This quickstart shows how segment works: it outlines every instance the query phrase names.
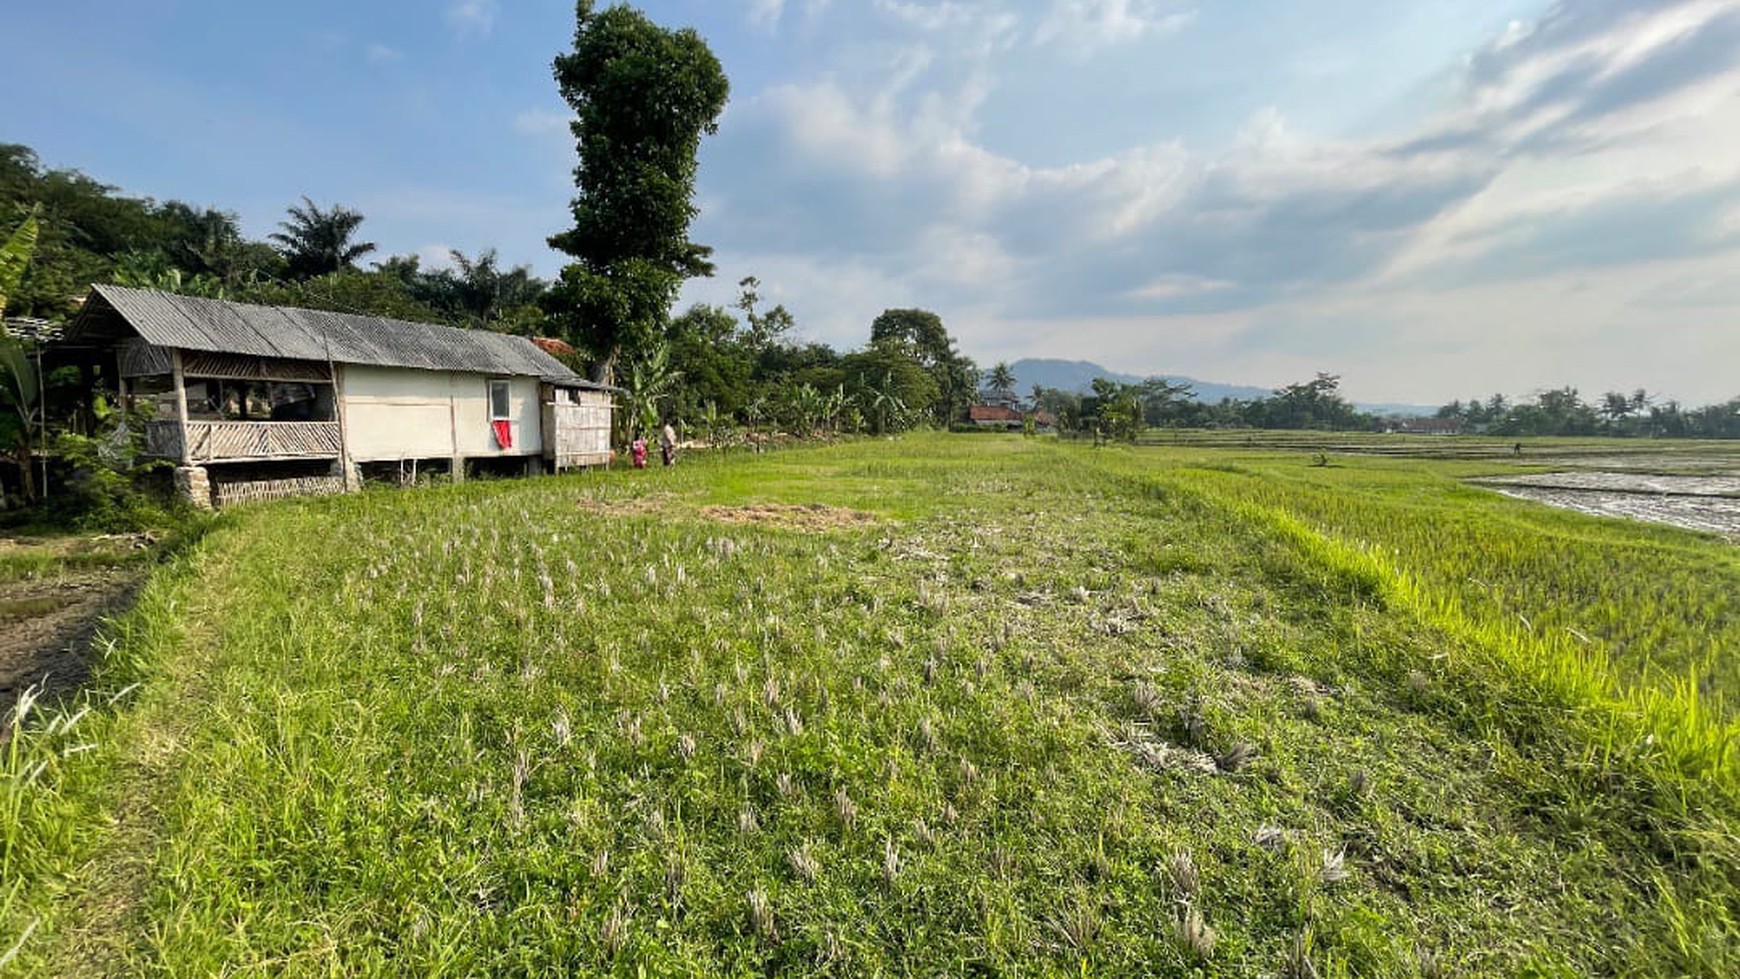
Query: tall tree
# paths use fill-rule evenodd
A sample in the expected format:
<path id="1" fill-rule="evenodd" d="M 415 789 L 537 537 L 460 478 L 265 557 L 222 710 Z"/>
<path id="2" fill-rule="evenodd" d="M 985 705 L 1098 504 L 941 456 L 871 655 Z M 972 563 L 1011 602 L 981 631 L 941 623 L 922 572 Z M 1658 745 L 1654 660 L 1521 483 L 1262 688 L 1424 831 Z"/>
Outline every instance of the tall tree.
<path id="1" fill-rule="evenodd" d="M 355 235 L 365 216 L 338 204 L 324 211 L 304 195 L 303 206 L 288 207 L 289 220 L 279 223 L 283 231 L 271 233 L 268 238 L 279 245 L 287 263 L 287 271 L 292 278 L 303 279 L 329 274 L 352 268 L 356 260 L 376 249 L 375 243 L 355 241 Z"/>
<path id="2" fill-rule="evenodd" d="M 930 310 L 910 309 L 887 309 L 872 322 L 871 346 L 888 350 L 902 350 L 932 376 L 938 393 L 933 404 L 934 420 L 945 427 L 963 415 L 977 392 L 980 374 L 975 364 L 957 350 L 940 317 Z"/>
<path id="3" fill-rule="evenodd" d="M 1018 379 L 1006 361 L 999 361 L 986 374 L 986 379 L 990 392 L 995 395 L 1011 401 L 1017 400 L 1015 389 Z"/>
<path id="4" fill-rule="evenodd" d="M 764 314 L 758 312 L 756 307 L 761 298 L 758 292 L 761 283 L 755 276 L 749 276 L 739 281 L 740 295 L 734 306 L 744 313 L 747 326 L 747 339 L 752 349 L 759 354 L 785 341 L 786 336 L 795 325 L 795 317 L 782 305 L 777 305 Z"/>
<path id="5" fill-rule="evenodd" d="M 718 60 L 694 29 L 663 29 L 629 6 L 618 5 L 596 12 L 594 0 L 578 0 L 573 51 L 555 58 L 554 74 L 562 95 L 577 115 L 570 127 L 577 140 L 579 164 L 574 173 L 580 194 L 571 202 L 575 227 L 549 238 L 550 246 L 573 257 L 544 304 L 570 340 L 593 354 L 597 380 L 611 381 L 619 354 L 650 345 L 663 330 L 672 303 L 684 278 L 711 275 L 710 250 L 689 240 L 688 228 L 698 211 L 692 203 L 700 138 L 716 131 L 716 121 L 729 96 L 729 83 Z"/>

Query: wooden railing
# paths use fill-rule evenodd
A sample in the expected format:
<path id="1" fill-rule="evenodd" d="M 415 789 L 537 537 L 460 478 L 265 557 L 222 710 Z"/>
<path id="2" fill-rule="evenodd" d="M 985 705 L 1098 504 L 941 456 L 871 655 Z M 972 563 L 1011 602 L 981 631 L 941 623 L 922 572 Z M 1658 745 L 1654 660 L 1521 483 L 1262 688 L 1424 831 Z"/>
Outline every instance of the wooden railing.
<path id="1" fill-rule="evenodd" d="M 342 452 L 338 422 L 220 422 L 190 421 L 187 426 L 189 449 L 186 458 L 195 463 L 273 460 L 277 459 L 338 458 Z M 179 461 L 183 456 L 178 422 L 153 421 L 146 424 L 145 451 L 148 456 Z"/>

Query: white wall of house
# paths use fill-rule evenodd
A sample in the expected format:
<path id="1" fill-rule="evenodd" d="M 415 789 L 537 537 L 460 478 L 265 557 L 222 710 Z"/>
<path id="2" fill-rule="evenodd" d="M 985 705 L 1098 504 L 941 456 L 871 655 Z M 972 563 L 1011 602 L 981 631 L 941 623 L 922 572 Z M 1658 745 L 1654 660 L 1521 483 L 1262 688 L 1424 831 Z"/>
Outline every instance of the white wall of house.
<path id="1" fill-rule="evenodd" d="M 345 432 L 350 456 L 356 462 L 391 461 L 414 458 L 443 458 L 456 455 L 472 458 L 541 455 L 543 450 L 537 378 L 509 377 L 512 448 L 504 450 L 498 447 L 491 423 L 489 388 L 490 375 L 341 364 Z"/>

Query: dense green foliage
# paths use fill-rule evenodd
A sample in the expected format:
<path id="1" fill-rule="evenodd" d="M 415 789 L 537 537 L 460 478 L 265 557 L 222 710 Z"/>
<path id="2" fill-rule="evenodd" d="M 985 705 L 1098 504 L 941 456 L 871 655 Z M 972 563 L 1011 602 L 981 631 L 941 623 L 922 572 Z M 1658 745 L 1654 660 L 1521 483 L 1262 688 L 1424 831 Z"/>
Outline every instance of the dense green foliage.
<path id="1" fill-rule="evenodd" d="M 926 436 L 756 457 L 698 458 L 667 472 L 555 478 L 291 503 L 237 512 L 153 584 L 118 631 L 88 714 L 31 716 L 10 744 L 0 787 L 0 953 L 41 974 L 740 974 L 1691 975 L 1733 975 L 1740 933 L 1733 729 L 1702 759 L 1663 753 L 1707 719 L 1635 711 L 1567 678 L 1543 634 L 1490 629 L 1455 580 L 1462 558 L 1444 545 L 1472 531 L 1517 552 L 1550 551 L 1572 564 L 1613 560 L 1615 577 L 1736 576 L 1728 545 L 1701 537 L 1569 516 L 1461 487 L 1417 462 L 1314 467 L 1293 453 L 1092 448 L 1032 440 Z M 1703 621 L 1637 587 L 1565 606 L 1591 642 L 1582 674 L 1641 692 L 1658 682 L 1626 662 L 1637 634 L 1601 633 L 1596 602 L 1657 624 L 1651 643 L 1700 631 Z M 1568 587 L 1553 573 L 1503 577 L 1507 606 L 1546 608 Z"/>
<path id="2" fill-rule="evenodd" d="M 1174 384 L 1158 376 L 1134 385 L 1101 378 L 1094 380 L 1091 396 L 1035 386 L 1031 404 L 1056 416 L 1065 431 L 1081 433 L 1095 431 L 1113 439 L 1132 440 L 1145 428 L 1215 428 L 1238 427 L 1271 429 L 1361 431 L 1379 427 L 1379 419 L 1359 412 L 1339 393 L 1339 376 L 1319 372 L 1313 380 L 1277 388 L 1271 397 L 1245 400 L 1226 399 L 1212 405 L 1199 402 L 1188 384 Z"/>
<path id="3" fill-rule="evenodd" d="M 683 379 L 671 398 L 667 414 L 705 439 L 737 431 L 778 430 L 806 436 L 820 432 L 885 433 L 904 431 L 927 423 L 945 425 L 964 417 L 974 369 L 936 314 L 921 310 L 889 310 L 873 322 L 870 341 L 863 349 L 843 354 L 824 344 L 799 342 L 789 337 L 796 320 L 782 306 L 758 312 L 755 279 L 747 279 L 737 307 L 744 315 L 741 321 L 724 308 L 698 305 L 673 319 L 663 335 L 672 367 Z M 892 335 L 885 324 L 905 318 L 921 320 L 929 331 L 923 349 L 907 335 Z M 953 395 L 944 395 L 944 384 L 952 384 Z"/>
<path id="4" fill-rule="evenodd" d="M 553 69 L 560 93 L 577 115 L 572 127 L 580 160 L 574 174 L 580 192 L 572 204 L 574 227 L 549 239 L 550 246 L 574 257 L 544 303 L 567 340 L 593 355 L 599 380 L 612 381 L 618 354 L 645 355 L 669 319 L 669 310 L 684 279 L 711 274 L 710 249 L 688 240 L 701 136 L 712 133 L 728 99 L 729 85 L 720 63 L 695 30 L 666 30 L 625 4 L 596 11 L 593 0 L 578 0 L 573 50 L 556 58 Z"/>

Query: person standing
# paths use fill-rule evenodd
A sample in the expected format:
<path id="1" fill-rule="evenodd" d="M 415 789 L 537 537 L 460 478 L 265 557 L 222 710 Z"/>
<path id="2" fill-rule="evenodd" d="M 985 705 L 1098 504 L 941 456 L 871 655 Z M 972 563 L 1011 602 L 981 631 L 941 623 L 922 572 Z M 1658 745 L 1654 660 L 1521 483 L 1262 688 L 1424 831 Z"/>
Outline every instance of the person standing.
<path id="1" fill-rule="evenodd" d="M 674 465 L 676 458 L 676 434 L 672 425 L 666 422 L 661 432 L 660 441 L 663 465 L 667 467 Z"/>
<path id="2" fill-rule="evenodd" d="M 630 447 L 632 462 L 635 469 L 645 469 L 647 464 L 648 446 L 646 439 L 637 433 Z"/>

